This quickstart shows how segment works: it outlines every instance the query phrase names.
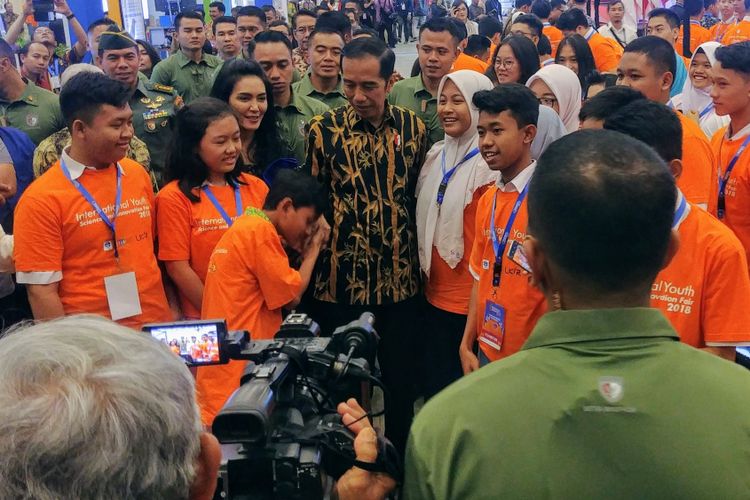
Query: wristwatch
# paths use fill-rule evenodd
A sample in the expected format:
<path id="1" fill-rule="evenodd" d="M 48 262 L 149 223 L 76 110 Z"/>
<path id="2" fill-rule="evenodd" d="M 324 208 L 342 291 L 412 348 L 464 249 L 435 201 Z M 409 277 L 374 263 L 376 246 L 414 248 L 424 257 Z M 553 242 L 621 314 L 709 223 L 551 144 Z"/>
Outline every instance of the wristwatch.
<path id="1" fill-rule="evenodd" d="M 71 20 L 76 16 L 74 15 L 76 14 L 72 13 L 68 15 L 65 17 L 69 20 Z"/>

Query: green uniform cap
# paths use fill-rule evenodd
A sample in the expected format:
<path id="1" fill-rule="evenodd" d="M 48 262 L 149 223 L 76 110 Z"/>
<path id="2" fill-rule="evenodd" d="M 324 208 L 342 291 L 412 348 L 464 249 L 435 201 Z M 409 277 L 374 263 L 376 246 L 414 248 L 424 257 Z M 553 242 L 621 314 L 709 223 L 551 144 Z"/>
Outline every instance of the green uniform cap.
<path id="1" fill-rule="evenodd" d="M 101 34 L 99 45 L 99 49 L 103 51 L 110 50 L 119 50 L 138 46 L 135 41 L 126 31 L 121 31 L 115 26 L 110 26 L 107 30 Z"/>

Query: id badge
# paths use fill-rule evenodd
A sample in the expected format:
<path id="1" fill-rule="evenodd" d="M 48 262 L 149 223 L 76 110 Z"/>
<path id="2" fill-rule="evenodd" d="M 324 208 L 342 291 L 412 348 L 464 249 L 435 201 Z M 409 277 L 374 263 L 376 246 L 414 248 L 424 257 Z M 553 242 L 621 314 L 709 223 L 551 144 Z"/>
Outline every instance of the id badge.
<path id="1" fill-rule="evenodd" d="M 138 315 L 142 313 L 135 273 L 133 272 L 127 272 L 110 276 L 104 278 L 105 289 L 111 317 L 114 321 Z"/>
<path id="2" fill-rule="evenodd" d="M 496 350 L 501 351 L 503 342 L 505 330 L 505 309 L 501 306 L 487 299 L 485 307 L 484 317 L 479 341 L 491 347 Z"/>
<path id="3" fill-rule="evenodd" d="M 531 273 L 532 271 L 524 251 L 522 243 L 517 241 L 513 240 L 510 245 L 508 253 L 508 258 L 528 273 Z"/>

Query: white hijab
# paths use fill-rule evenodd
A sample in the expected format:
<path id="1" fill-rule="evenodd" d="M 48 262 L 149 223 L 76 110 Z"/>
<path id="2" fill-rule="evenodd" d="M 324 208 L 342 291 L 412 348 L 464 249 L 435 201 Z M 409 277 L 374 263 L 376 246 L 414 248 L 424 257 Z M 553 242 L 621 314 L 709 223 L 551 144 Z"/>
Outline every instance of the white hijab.
<path id="1" fill-rule="evenodd" d="M 552 143 L 564 136 L 568 133 L 561 119 L 553 109 L 547 106 L 539 105 L 539 115 L 537 125 L 537 133 L 531 145 L 531 153 L 532 159 L 537 160 Z"/>
<path id="2" fill-rule="evenodd" d="M 702 89 L 698 89 L 693 86 L 692 80 L 688 78 L 684 85 L 682 93 L 674 98 L 672 102 L 672 106 L 682 111 L 684 115 L 699 123 L 702 129 L 710 139 L 716 131 L 729 124 L 729 116 L 718 116 L 712 108 L 713 104 L 710 96 L 711 86 Z M 718 42 L 710 41 L 700 45 L 693 54 L 693 59 L 701 48 L 706 55 L 712 67 L 716 64 L 715 52 L 717 48 L 723 46 Z M 709 107 L 711 108 L 701 118 L 700 114 Z"/>
<path id="3" fill-rule="evenodd" d="M 456 85 L 466 101 L 471 115 L 471 124 L 463 135 L 456 138 L 445 135 L 444 140 L 436 143 L 427 154 L 417 185 L 417 208 L 416 215 L 420 266 L 429 278 L 432 253 L 432 247 L 435 246 L 440 256 L 451 268 L 455 268 L 464 256 L 463 225 L 463 214 L 465 207 L 470 204 L 477 188 L 496 182 L 499 173 L 491 171 L 479 153 L 461 165 L 455 172 L 448 184 L 441 208 L 436 202 L 438 191 L 443 177 L 442 166 L 442 158 L 445 153 L 445 170 L 449 170 L 464 158 L 469 152 L 478 147 L 477 129 L 479 110 L 471 103 L 473 94 L 482 90 L 493 90 L 492 82 L 485 76 L 473 70 L 460 70 L 444 76 L 438 88 L 438 97 L 442 94 L 445 82 L 449 79 Z"/>
<path id="4" fill-rule="evenodd" d="M 540 79 L 548 86 L 557 99 L 559 108 L 559 116 L 569 133 L 576 132 L 579 128 L 579 114 L 582 102 L 582 92 L 578 76 L 571 70 L 564 66 L 557 64 L 553 64 L 542 68 L 529 78 L 526 84 L 529 88 L 533 82 Z"/>

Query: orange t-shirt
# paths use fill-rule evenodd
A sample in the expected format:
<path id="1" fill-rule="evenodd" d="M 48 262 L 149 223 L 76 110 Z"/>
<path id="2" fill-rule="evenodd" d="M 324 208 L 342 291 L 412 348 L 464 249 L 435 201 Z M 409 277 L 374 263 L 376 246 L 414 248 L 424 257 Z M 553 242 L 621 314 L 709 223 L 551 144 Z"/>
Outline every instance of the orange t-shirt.
<path id="1" fill-rule="evenodd" d="M 592 51 L 596 67 L 599 72 L 612 72 L 616 71 L 620 60 L 623 54 L 623 48 L 614 40 L 603 36 L 596 32 L 594 32 L 588 41 L 590 47 Z"/>
<path id="2" fill-rule="evenodd" d="M 555 27 L 545 22 L 543 29 L 543 34 L 549 39 L 552 49 L 551 55 L 554 59 L 556 57 L 557 49 L 560 43 L 564 38 L 562 31 Z"/>
<path id="3" fill-rule="evenodd" d="M 709 202 L 712 180 L 716 178 L 716 170 L 714 156 L 709 142 L 699 125 L 681 113 L 677 112 L 682 126 L 683 134 L 682 156 L 683 160 L 683 173 L 677 181 L 677 185 L 689 202 L 707 207 Z"/>
<path id="4" fill-rule="evenodd" d="M 723 38 L 726 33 L 735 26 L 736 23 L 733 21 L 729 23 L 720 22 L 711 27 L 709 31 L 711 38 L 711 40 L 723 43 Z"/>
<path id="5" fill-rule="evenodd" d="M 732 230 L 742 243 L 746 253 L 746 258 L 750 260 L 750 208 L 748 204 L 750 197 L 750 145 L 738 159 L 731 173 L 725 189 L 725 215 L 722 221 Z M 718 163 L 719 169 L 712 186 L 711 202 L 708 209 L 712 214 L 717 215 L 718 191 L 718 184 L 719 174 L 723 175 L 731 160 L 738 151 L 747 135 L 731 139 L 726 138 L 727 128 L 726 126 L 714 134 L 711 144 Z"/>
<path id="6" fill-rule="evenodd" d="M 750 22 L 746 18 L 730 27 L 725 33 L 721 41 L 722 44 L 727 45 L 746 41 L 750 39 Z"/>
<path id="7" fill-rule="evenodd" d="M 458 56 L 454 63 L 452 68 L 452 72 L 460 70 L 472 70 L 484 74 L 488 68 L 488 64 L 477 58 L 467 55 L 462 52 Z"/>
<path id="8" fill-rule="evenodd" d="M 679 250 L 668 266 L 658 274 L 652 286 L 651 299 L 652 306 L 661 310 L 679 334 L 683 342 L 698 348 L 704 347 L 708 344 L 722 344 L 733 345 L 750 341 L 750 281 L 744 249 L 734 234 L 719 221 L 700 208 L 688 205 L 690 210 L 679 224 L 678 231 L 680 238 Z"/>
<path id="9" fill-rule="evenodd" d="M 695 21 L 691 21 L 690 32 L 690 49 L 693 53 L 700 45 L 713 39 L 709 30 L 701 26 L 699 22 Z M 675 50 L 682 56 L 684 56 L 682 48 L 683 50 L 684 27 L 680 27 L 680 33 L 676 43 L 675 44 Z M 685 65 L 689 70 L 689 58 Z"/>
<path id="10" fill-rule="evenodd" d="M 464 208 L 463 217 L 463 226 L 464 258 L 452 269 L 440 256 L 435 245 L 432 249 L 430 276 L 425 285 L 425 293 L 427 301 L 436 308 L 457 314 L 467 315 L 468 306 L 474 281 L 473 277 L 469 271 L 469 259 L 471 255 L 475 233 L 477 207 L 479 200 L 489 186 L 485 186 L 475 191 L 472 202 Z"/>
<path id="11" fill-rule="evenodd" d="M 301 277 L 298 271 L 290 267 L 288 257 L 282 246 L 280 237 L 272 223 L 259 214 L 248 214 L 237 219 L 221 238 L 211 256 L 205 283 L 202 310 L 202 319 L 225 319 L 230 330 L 249 330 L 252 339 L 272 339 L 282 322 L 281 308 L 296 298 L 301 289 Z M 239 388 L 239 380 L 246 363 L 242 361 L 232 361 L 227 365 L 200 367 L 197 374 L 198 399 L 204 424 L 209 424 L 235 389 Z"/>
<path id="12" fill-rule="evenodd" d="M 14 255 L 19 282 L 43 284 L 55 281 L 42 279 L 44 274 L 61 273 L 62 278 L 58 282 L 58 292 L 66 315 L 81 313 L 89 313 L 111 318 L 105 288 L 105 277 L 133 271 L 135 275 L 142 313 L 119 321 L 123 325 L 138 329 L 145 323 L 170 321 L 172 317 L 167 302 L 154 250 L 154 222 L 152 215 L 154 196 L 149 175 L 142 166 L 128 159 L 122 159 L 119 163 L 123 171 L 121 201 L 119 213 L 114 222 L 118 242 L 119 266 L 114 257 L 112 232 L 63 172 L 59 161 L 30 185 L 21 198 L 15 212 L 14 234 L 15 238 Z M 99 170 L 85 169 L 78 180 L 90 193 L 110 219 L 113 215 L 116 195 L 116 166 Z"/>
<path id="13" fill-rule="evenodd" d="M 200 202 L 192 203 L 180 190 L 175 180 L 165 186 L 156 197 L 156 216 L 159 247 L 158 256 L 160 261 L 189 261 L 189 265 L 204 283 L 209 261 L 212 251 L 229 226 L 202 189 L 194 189 L 193 193 L 200 196 Z M 262 180 L 252 175 L 242 173 L 239 188 L 242 204 L 242 211 L 248 207 L 261 208 L 268 192 L 268 187 Z M 212 186 L 211 191 L 229 216 L 234 221 L 237 217 L 234 190 L 231 186 Z M 191 304 L 184 296 L 179 294 L 184 317 L 195 319 L 200 317 L 200 311 Z"/>
<path id="14" fill-rule="evenodd" d="M 490 224 L 493 201 L 497 195 L 495 214 L 495 222 L 498 238 L 501 238 L 513 208 L 518 198 L 519 192 L 503 192 L 494 184 L 480 199 L 477 207 L 475 237 L 470 260 L 470 271 L 478 282 L 478 289 L 476 306 L 477 338 L 481 339 L 487 304 L 491 302 L 503 308 L 505 326 L 501 349 L 497 349 L 480 341 L 479 347 L 490 361 L 501 359 L 518 352 L 527 339 L 539 318 L 546 312 L 546 304 L 543 294 L 530 284 L 529 274 L 519 266 L 508 258 L 508 251 L 512 241 L 523 242 L 528 221 L 526 199 L 522 203 L 512 227 L 506 248 L 501 261 L 501 282 L 498 288 L 493 287 L 493 276 L 495 259 L 493 243 L 490 234 Z"/>

